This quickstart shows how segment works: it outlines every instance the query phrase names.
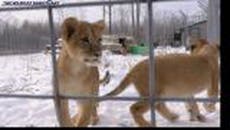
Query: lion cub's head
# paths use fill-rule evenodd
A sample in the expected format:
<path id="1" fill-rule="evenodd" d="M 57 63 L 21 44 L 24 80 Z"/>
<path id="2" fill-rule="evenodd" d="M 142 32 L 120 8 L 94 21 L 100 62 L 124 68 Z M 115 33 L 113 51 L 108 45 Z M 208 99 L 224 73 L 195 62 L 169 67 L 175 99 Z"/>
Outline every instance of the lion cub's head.
<path id="1" fill-rule="evenodd" d="M 81 62 L 91 66 L 91 65 L 95 65 L 99 63 L 102 51 L 101 48 L 101 39 L 105 26 L 104 21 L 101 20 L 97 22 L 93 23 L 89 23 L 84 21 L 80 21 L 75 18 L 71 17 L 68 17 L 63 23 L 61 29 L 61 36 L 64 42 L 63 43 L 63 47 L 71 59 L 76 60 L 79 62 Z"/>
<path id="2" fill-rule="evenodd" d="M 198 39 L 192 42 L 194 43 L 191 46 L 191 53 L 194 54 L 206 54 L 210 55 L 210 54 L 216 57 L 216 58 L 219 57 L 219 45 L 216 43 L 209 43 L 207 40 L 203 39 Z"/>

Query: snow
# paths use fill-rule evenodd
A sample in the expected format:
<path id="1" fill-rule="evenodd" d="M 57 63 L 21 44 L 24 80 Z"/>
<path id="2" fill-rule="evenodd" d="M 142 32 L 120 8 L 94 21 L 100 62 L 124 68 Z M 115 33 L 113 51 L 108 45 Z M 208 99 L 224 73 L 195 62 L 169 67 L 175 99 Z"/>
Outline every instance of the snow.
<path id="1" fill-rule="evenodd" d="M 0 93 L 9 94 L 31 94 L 35 95 L 37 94 L 52 95 L 52 65 L 51 56 L 43 53 L 38 53 L 36 54 L 4 56 L 0 56 Z M 9 127 L 20 127 L 31 126 L 35 127 L 52 126 L 58 126 L 54 108 L 53 100 L 29 99 L 4 98 L 0 98 L 0 126 Z M 109 63 L 109 67 L 106 68 L 103 66 L 99 68 L 101 79 L 104 75 L 106 70 L 110 70 L 112 76 L 109 84 L 100 87 L 100 95 L 103 95 L 114 89 L 120 82 L 131 68 L 140 61 L 149 57 L 138 55 L 129 55 L 125 56 L 112 54 L 108 51 L 104 51 L 102 63 Z M 100 120 L 96 126 L 89 126 L 92 127 L 98 127 L 102 126 L 109 127 L 137 127 L 129 111 L 129 108 L 133 101 L 105 101 L 100 103 L 98 111 L 99 112 Z M 213 113 L 207 113 L 200 102 L 199 105 L 202 114 L 206 115 L 207 121 L 205 122 L 190 122 L 188 113 L 185 109 L 184 103 L 178 102 L 167 102 L 169 109 L 181 116 L 175 123 L 169 122 L 156 112 L 156 116 L 157 126 L 162 127 L 193 127 L 197 126 L 202 127 L 220 127 L 220 106 L 217 102 L 217 111 Z M 187 53 L 183 47 L 179 48 L 163 47 L 156 49 L 155 55 L 171 53 Z M 130 87 L 120 94 L 119 96 L 139 96 L 132 85 Z M 71 99 L 70 104 L 71 113 L 72 115 L 76 105 Z M 145 114 L 146 119 L 150 120 L 150 111 Z M 206 93 L 204 92 L 196 96 L 200 97 L 205 97 Z"/>

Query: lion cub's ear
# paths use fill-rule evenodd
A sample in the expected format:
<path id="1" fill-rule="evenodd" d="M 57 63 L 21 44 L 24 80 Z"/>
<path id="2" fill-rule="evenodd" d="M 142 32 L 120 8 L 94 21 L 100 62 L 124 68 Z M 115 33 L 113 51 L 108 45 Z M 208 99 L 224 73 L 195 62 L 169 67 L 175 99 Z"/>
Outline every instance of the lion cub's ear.
<path id="1" fill-rule="evenodd" d="M 220 44 L 216 44 L 217 47 L 220 51 Z"/>
<path id="2" fill-rule="evenodd" d="M 212 43 L 218 51 L 219 49 L 220 51 L 220 45 L 217 43 Z"/>
<path id="3" fill-rule="evenodd" d="M 104 20 L 100 20 L 94 23 L 93 24 L 93 28 L 95 31 L 96 32 L 100 34 L 103 33 L 103 32 L 105 28 L 105 24 Z"/>
<path id="4" fill-rule="evenodd" d="M 63 23 L 61 29 L 61 35 L 63 39 L 68 41 L 71 36 L 76 32 L 76 28 L 78 24 L 78 23 L 77 19 L 73 17 L 70 17 L 66 19 Z"/>

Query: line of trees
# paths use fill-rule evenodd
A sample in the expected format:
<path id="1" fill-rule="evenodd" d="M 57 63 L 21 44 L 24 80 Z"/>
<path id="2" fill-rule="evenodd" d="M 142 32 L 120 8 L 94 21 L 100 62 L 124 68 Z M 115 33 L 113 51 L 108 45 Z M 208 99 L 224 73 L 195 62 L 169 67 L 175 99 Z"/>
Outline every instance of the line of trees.
<path id="1" fill-rule="evenodd" d="M 48 44 L 50 44 L 50 33 L 49 26 L 48 22 L 42 23 L 33 23 L 28 21 L 24 21 L 22 25 L 20 26 L 17 25 L 17 23 L 11 24 L 4 22 L 6 23 L 4 23 L 0 21 L 0 29 L 1 27 L 0 34 L 0 54 L 12 54 L 25 53 L 29 53 L 38 52 L 44 50 L 45 46 Z M 56 24 L 55 29 L 58 30 L 58 25 L 57 26 Z"/>
<path id="2" fill-rule="evenodd" d="M 27 53 L 43 51 L 46 45 L 50 43 L 50 33 L 48 21 L 47 22 L 39 23 L 24 21 L 20 27 L 16 21 L 13 25 L 7 22 L 3 22 L 0 18 L 0 54 L 13 53 Z M 117 8 L 112 11 L 112 34 L 127 35 L 131 36 L 135 34 L 134 38 L 139 37 L 142 41 L 146 42 L 148 29 L 147 26 L 148 21 L 148 17 L 145 12 L 145 10 L 141 7 L 142 12 L 140 12 L 140 26 L 138 30 L 132 25 L 136 24 L 136 16 L 134 23 L 132 21 L 132 13 L 133 9 L 129 6 L 117 6 Z M 165 45 L 173 43 L 174 33 L 181 28 L 185 26 L 185 20 L 182 15 L 179 15 L 171 12 L 165 11 L 155 11 L 154 14 L 153 28 L 154 32 L 153 36 L 154 41 L 152 42 L 156 43 L 156 42 L 160 45 Z M 60 25 L 63 20 L 59 20 L 59 23 L 55 23 L 55 28 L 58 38 L 60 35 L 59 33 L 60 29 Z M 106 33 L 108 33 L 109 26 L 107 23 L 107 29 Z M 140 36 L 136 36 L 137 33 Z M 60 16 L 65 17 L 61 15 L 61 13 Z"/>

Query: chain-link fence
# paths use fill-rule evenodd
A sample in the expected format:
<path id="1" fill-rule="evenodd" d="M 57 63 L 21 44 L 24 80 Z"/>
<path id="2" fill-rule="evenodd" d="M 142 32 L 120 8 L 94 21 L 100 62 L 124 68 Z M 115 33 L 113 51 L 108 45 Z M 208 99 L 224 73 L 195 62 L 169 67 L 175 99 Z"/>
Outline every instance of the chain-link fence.
<path id="1" fill-rule="evenodd" d="M 53 15 L 53 9 L 64 8 L 75 7 L 94 6 L 113 5 L 132 4 L 134 0 L 114 0 L 112 1 L 107 1 L 87 2 L 69 3 L 63 4 L 57 5 L 59 4 L 53 4 L 52 1 L 48 1 L 46 5 L 35 6 L 19 7 L 14 7 L 0 8 L 0 12 L 11 11 L 20 11 L 24 10 L 29 11 L 37 9 L 46 10 L 47 10 L 48 16 L 50 35 L 51 51 L 52 56 L 53 78 L 53 95 L 36 95 L 14 94 L 0 94 L 0 98 L 19 98 L 42 99 L 52 99 L 56 100 L 55 109 L 56 107 L 56 115 L 59 122 L 60 122 L 61 118 L 59 117 L 61 116 L 59 111 L 60 105 L 60 100 L 61 98 L 65 98 L 77 100 L 92 100 L 92 99 L 100 101 L 108 100 L 119 101 L 131 101 L 148 100 L 151 107 L 151 122 L 154 127 L 156 122 L 155 115 L 155 108 L 154 106 L 155 102 L 159 102 L 160 101 L 164 102 L 168 101 L 173 102 L 218 102 L 219 100 L 220 99 L 212 98 L 160 98 L 156 98 L 154 95 L 155 86 L 154 67 L 155 69 L 154 62 L 154 48 L 153 44 L 149 44 L 149 58 L 150 60 L 149 65 L 150 69 L 149 74 L 149 97 L 111 97 L 89 96 L 71 96 L 61 95 L 59 94 L 58 85 L 57 73 L 56 60 L 56 50 L 57 48 L 55 47 L 57 39 L 54 28 Z M 148 34 L 148 43 L 153 43 L 151 42 L 155 40 L 151 37 L 153 33 L 153 14 L 152 3 L 156 1 L 174 1 L 172 0 L 140 0 L 139 2 L 147 4 L 148 25 L 146 25 L 148 29 L 149 27 Z"/>

